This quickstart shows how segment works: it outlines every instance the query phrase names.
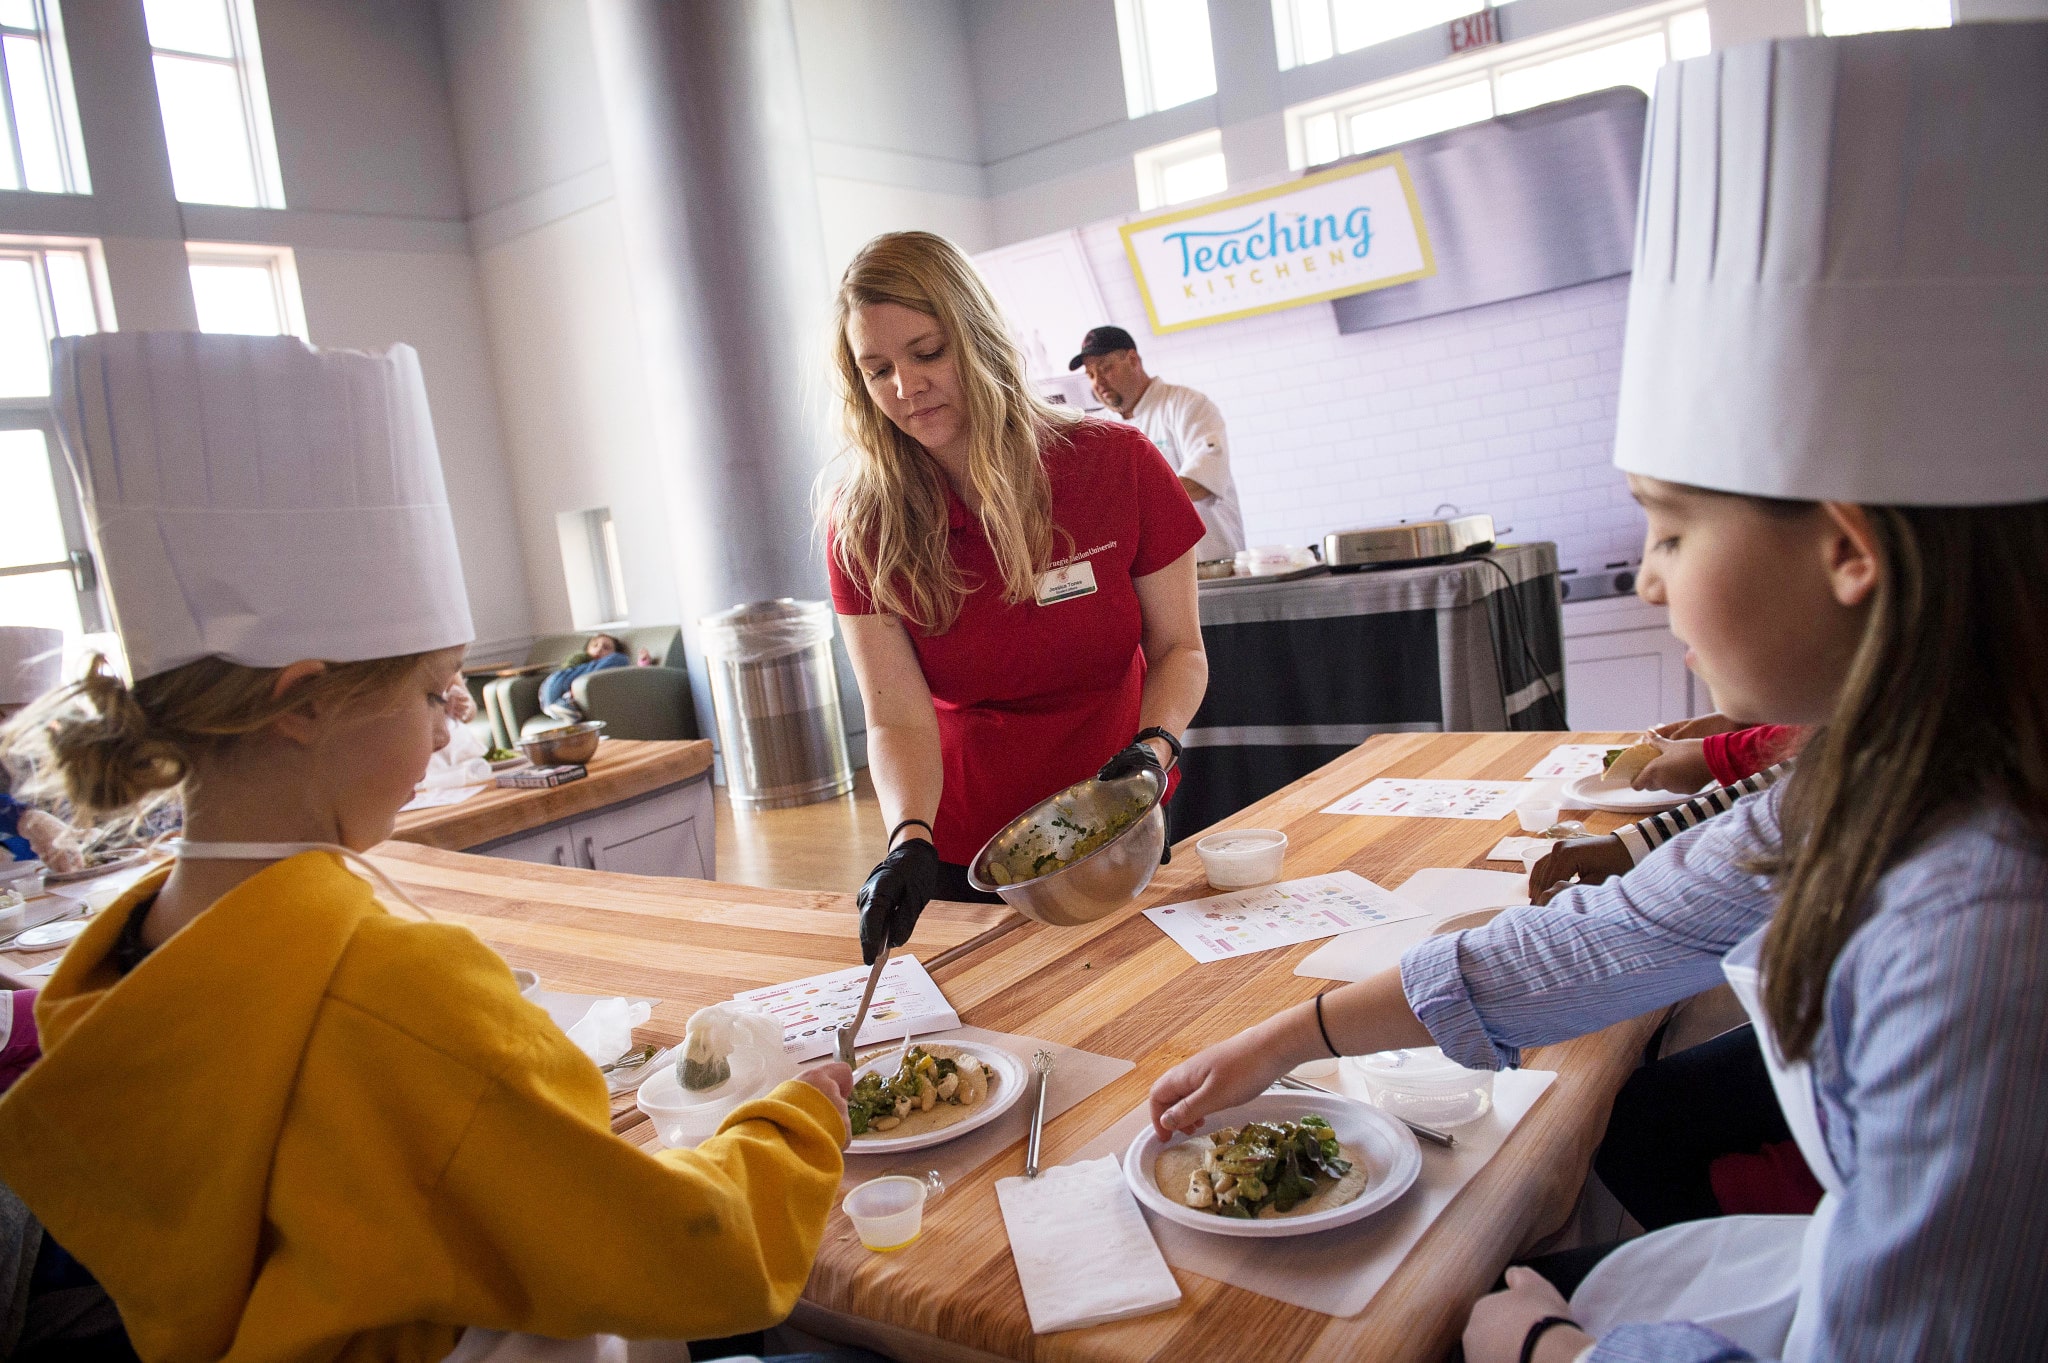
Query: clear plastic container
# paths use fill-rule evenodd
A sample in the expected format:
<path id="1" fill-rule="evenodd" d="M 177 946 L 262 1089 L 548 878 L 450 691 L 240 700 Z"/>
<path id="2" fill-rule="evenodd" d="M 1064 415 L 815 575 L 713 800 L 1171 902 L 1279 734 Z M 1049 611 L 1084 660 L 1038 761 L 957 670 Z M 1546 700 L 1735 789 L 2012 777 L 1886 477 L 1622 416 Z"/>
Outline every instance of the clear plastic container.
<path id="1" fill-rule="evenodd" d="M 1543 833 L 1557 823 L 1562 813 L 1562 789 L 1560 783 L 1549 781 L 1537 781 L 1514 808 L 1522 830 L 1529 833 Z"/>
<path id="2" fill-rule="evenodd" d="M 662 1063 L 638 1088 L 635 1105 L 650 1117 L 665 1145 L 672 1147 L 694 1146 L 715 1134 L 727 1115 L 742 1103 L 764 1095 L 796 1072 L 793 1062 L 777 1064 L 746 1051 L 735 1051 L 731 1058 L 731 1076 L 725 1083 L 699 1094 L 686 1092 L 678 1081 L 673 1063 Z"/>
<path id="3" fill-rule="evenodd" d="M 871 1250 L 885 1252 L 903 1248 L 916 1239 L 921 1231 L 922 1213 L 930 1190 L 926 1181 L 907 1175 L 888 1175 L 861 1183 L 846 1194 L 842 1206 L 863 1244 Z"/>
<path id="4" fill-rule="evenodd" d="M 1208 835 L 1197 842 L 1196 847 L 1211 886 L 1219 890 L 1229 890 L 1266 884 L 1280 878 L 1288 838 L 1283 831 L 1264 829 L 1234 829 Z"/>
<path id="5" fill-rule="evenodd" d="M 1352 1073 L 1363 1080 L 1374 1104 L 1395 1117 L 1440 1129 L 1459 1126 L 1478 1120 L 1491 1110 L 1495 1072 L 1468 1069 L 1449 1060 L 1440 1049 L 1433 1047 L 1382 1052 L 1343 1060 Z"/>

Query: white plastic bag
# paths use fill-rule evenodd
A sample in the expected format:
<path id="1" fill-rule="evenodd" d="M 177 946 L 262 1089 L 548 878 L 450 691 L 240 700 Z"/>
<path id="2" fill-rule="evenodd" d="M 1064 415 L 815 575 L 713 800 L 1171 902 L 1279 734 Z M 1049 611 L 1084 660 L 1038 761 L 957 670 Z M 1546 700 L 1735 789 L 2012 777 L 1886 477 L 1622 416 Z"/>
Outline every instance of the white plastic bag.
<path id="1" fill-rule="evenodd" d="M 632 1047 L 632 1029 L 648 1021 L 651 1016 L 651 1006 L 644 1002 L 631 1003 L 623 997 L 614 997 L 593 1003 L 582 1019 L 566 1030 L 567 1037 L 595 1063 L 601 1066 L 615 1061 Z"/>

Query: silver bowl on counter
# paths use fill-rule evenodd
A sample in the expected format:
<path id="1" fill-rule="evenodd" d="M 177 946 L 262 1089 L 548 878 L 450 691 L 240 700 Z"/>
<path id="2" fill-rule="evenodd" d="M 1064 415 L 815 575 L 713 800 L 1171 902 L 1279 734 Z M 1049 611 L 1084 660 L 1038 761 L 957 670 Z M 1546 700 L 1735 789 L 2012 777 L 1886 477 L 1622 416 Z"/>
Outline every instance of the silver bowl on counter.
<path id="1" fill-rule="evenodd" d="M 1086 779 L 1033 806 L 994 835 L 969 864 L 968 879 L 976 889 L 995 893 L 1025 917 L 1052 926 L 1075 926 L 1097 921 L 1134 900 L 1147 886 L 1158 868 L 1165 843 L 1164 780 L 1150 772 L 1109 782 Z M 1075 848 L 1106 825 L 1136 810 L 1141 812 L 1117 834 L 1073 861 Z M 1064 863 L 1035 876 L 1029 873 L 1033 863 Z"/>
<path id="2" fill-rule="evenodd" d="M 537 766 L 587 763 L 596 753 L 601 732 L 606 727 L 603 721 L 587 721 L 543 731 L 517 741 L 516 746 Z"/>

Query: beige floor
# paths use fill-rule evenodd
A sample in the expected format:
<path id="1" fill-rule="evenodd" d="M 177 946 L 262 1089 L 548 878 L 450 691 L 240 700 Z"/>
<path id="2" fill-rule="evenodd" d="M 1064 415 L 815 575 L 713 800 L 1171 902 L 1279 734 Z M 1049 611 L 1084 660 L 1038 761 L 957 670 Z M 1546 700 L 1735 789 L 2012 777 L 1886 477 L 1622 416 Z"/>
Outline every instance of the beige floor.
<path id="1" fill-rule="evenodd" d="M 717 879 L 724 882 L 776 888 L 835 891 L 850 894 L 857 890 L 881 855 L 884 834 L 879 807 L 866 768 L 859 771 L 853 793 L 835 800 L 791 808 L 761 811 L 735 810 L 723 786 L 714 787 Z"/>

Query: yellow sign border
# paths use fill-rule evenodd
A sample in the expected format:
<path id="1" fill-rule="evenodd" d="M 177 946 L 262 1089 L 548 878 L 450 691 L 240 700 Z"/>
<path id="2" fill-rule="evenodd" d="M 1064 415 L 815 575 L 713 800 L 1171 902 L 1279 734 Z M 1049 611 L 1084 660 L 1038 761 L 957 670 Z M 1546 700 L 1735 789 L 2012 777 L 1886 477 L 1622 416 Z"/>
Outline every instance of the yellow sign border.
<path id="1" fill-rule="evenodd" d="M 1237 320 L 1406 283 L 1436 275 L 1436 263 L 1428 231 L 1404 156 L 1396 150 L 1359 162 L 1318 172 L 1284 184 L 1124 224 L 1119 228 L 1128 262 L 1139 287 L 1153 335 L 1162 335 L 1232 320 Z M 1395 169 L 1402 187 L 1422 257 L 1420 270 L 1319 293 L 1164 326 L 1160 325 L 1151 290 L 1131 239 L 1135 233 L 1257 202 L 1293 194 L 1305 188 L 1355 176 L 1391 166 Z"/>

